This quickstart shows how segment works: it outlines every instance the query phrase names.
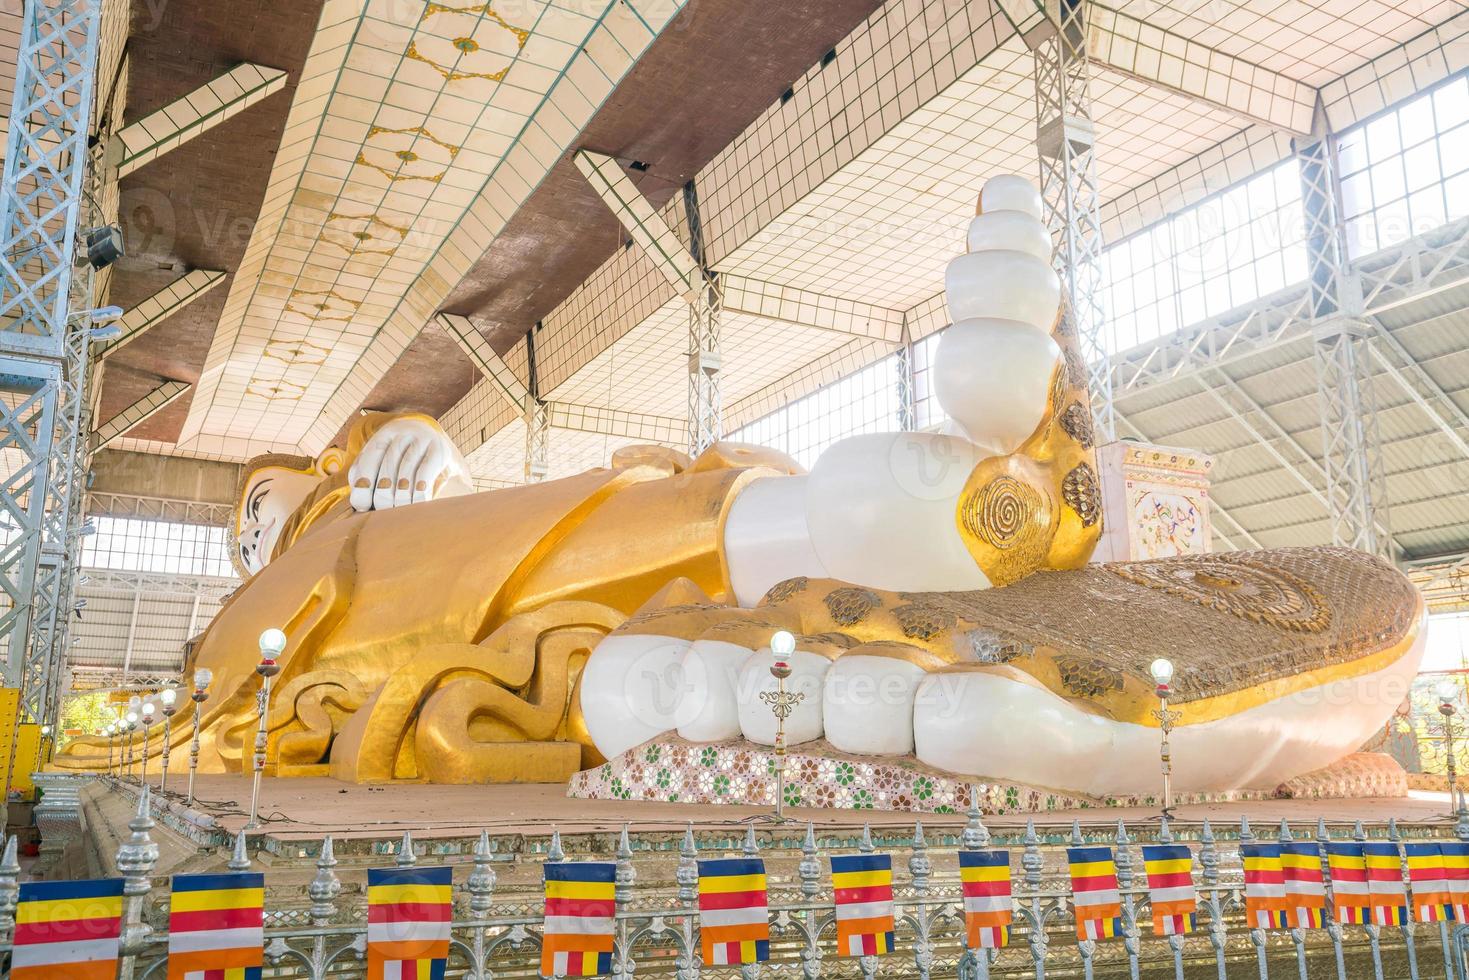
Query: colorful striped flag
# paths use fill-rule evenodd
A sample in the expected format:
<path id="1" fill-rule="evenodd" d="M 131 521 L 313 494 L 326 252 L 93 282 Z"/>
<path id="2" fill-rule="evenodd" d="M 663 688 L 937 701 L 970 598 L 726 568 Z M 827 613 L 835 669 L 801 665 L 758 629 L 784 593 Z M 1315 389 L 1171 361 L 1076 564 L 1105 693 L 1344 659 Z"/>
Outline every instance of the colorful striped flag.
<path id="1" fill-rule="evenodd" d="M 545 977 L 584 977 L 611 973 L 616 908 L 615 887 L 616 864 L 612 862 L 576 862 L 543 864 L 545 896 L 541 974 Z"/>
<path id="2" fill-rule="evenodd" d="M 1443 842 L 1439 845 L 1445 868 L 1453 918 L 1461 924 L 1469 923 L 1469 843 L 1455 842 Z"/>
<path id="3" fill-rule="evenodd" d="M 1113 855 L 1110 847 L 1072 847 L 1067 849 L 1076 919 L 1076 932 L 1078 940 L 1099 940 L 1122 935 L 1121 900 Z"/>
<path id="4" fill-rule="evenodd" d="M 20 883 L 10 972 L 10 980 L 115 980 L 123 909 L 123 879 Z"/>
<path id="5" fill-rule="evenodd" d="M 1282 872 L 1286 905 L 1292 927 L 1304 929 L 1320 928 L 1324 925 L 1325 903 L 1325 886 L 1319 844 L 1312 842 L 1288 842 L 1280 845 Z"/>
<path id="6" fill-rule="evenodd" d="M 451 928 L 452 869 L 448 866 L 432 868 L 411 867 L 368 870 L 368 980 L 444 980 Z"/>
<path id="7" fill-rule="evenodd" d="M 1342 924 L 1363 925 L 1369 922 L 1371 904 L 1363 845 L 1359 843 L 1329 842 L 1327 846 L 1328 866 L 1331 874 L 1335 921 Z"/>
<path id="8" fill-rule="evenodd" d="M 1280 844 L 1240 844 L 1240 853 L 1244 867 L 1246 912 L 1247 923 L 1251 929 L 1290 928 L 1290 918 L 1287 909 L 1285 886 Z"/>
<path id="9" fill-rule="evenodd" d="M 891 856 L 884 854 L 859 854 L 831 857 L 831 866 L 837 933 L 837 952 L 843 956 L 881 955 L 893 951 L 895 928 L 892 883 Z"/>
<path id="10" fill-rule="evenodd" d="M 1192 857 L 1188 845 L 1165 845 L 1143 845 L 1142 852 L 1149 890 L 1154 932 L 1157 936 L 1186 935 L 1196 930 L 1197 896 L 1192 877 Z"/>
<path id="11" fill-rule="evenodd" d="M 1414 921 L 1426 923 L 1448 921 L 1453 918 L 1448 874 L 1440 844 L 1409 843 L 1404 845 L 1412 892 Z"/>
<path id="12" fill-rule="evenodd" d="M 175 875 L 172 879 L 168 943 L 168 980 L 260 980 L 263 966 L 263 873 L 223 873 L 212 874 Z"/>
<path id="13" fill-rule="evenodd" d="M 698 862 L 700 925 L 702 961 L 705 966 L 741 965 L 769 960 L 769 930 L 767 884 L 764 863 L 760 858 L 705 859 Z"/>
<path id="14" fill-rule="evenodd" d="M 1003 948 L 1008 944 L 1010 925 L 1013 919 L 1012 886 L 1008 850 L 960 850 L 958 854 L 963 895 L 968 949 Z"/>
<path id="15" fill-rule="evenodd" d="M 1379 925 L 1402 925 L 1408 922 L 1406 889 L 1402 879 L 1401 859 L 1397 844 L 1392 842 L 1375 842 L 1362 844 L 1366 862 L 1372 917 L 1372 921 Z"/>

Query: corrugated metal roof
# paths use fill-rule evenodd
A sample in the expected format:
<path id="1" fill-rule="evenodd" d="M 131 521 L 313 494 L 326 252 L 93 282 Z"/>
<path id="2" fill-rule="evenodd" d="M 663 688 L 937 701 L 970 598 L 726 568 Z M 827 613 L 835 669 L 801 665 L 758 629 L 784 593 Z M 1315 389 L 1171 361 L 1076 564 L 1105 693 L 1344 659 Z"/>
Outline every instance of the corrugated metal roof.
<path id="1" fill-rule="evenodd" d="M 1218 505 L 1260 542 L 1268 547 L 1330 543 L 1330 529 L 1322 499 L 1325 489 L 1316 369 L 1310 340 L 1300 338 L 1239 359 L 1225 369 L 1237 392 L 1214 371 L 1192 372 L 1178 379 L 1118 396 L 1117 410 L 1151 441 L 1199 450 L 1214 455 L 1213 497 Z M 1379 363 L 1370 371 L 1387 486 L 1387 521 L 1405 556 L 1417 558 L 1469 550 L 1469 460 L 1437 423 Z M 1461 415 L 1469 418 L 1469 287 L 1468 283 L 1420 297 L 1382 313 L 1375 319 L 1443 392 Z M 1450 407 L 1438 412 L 1468 442 L 1469 429 Z M 1240 414 L 1238 419 L 1200 386 L 1204 381 Z M 1219 530 L 1244 545 L 1229 520 L 1221 520 Z M 1259 442 L 1244 423 L 1251 424 L 1275 451 Z M 1296 464 L 1294 476 L 1276 456 Z M 1390 362 L 1398 359 L 1383 345 Z M 1240 396 L 1253 400 L 1259 412 Z"/>

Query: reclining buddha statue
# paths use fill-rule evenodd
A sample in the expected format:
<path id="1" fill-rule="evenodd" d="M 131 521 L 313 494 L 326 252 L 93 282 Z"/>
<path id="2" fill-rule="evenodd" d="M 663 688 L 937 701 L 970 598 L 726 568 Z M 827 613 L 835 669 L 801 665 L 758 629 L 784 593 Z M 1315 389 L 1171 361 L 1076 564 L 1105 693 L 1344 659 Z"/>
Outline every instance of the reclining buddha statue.
<path id="1" fill-rule="evenodd" d="M 910 757 L 938 771 L 1100 796 L 1149 792 L 1157 781 L 1158 736 L 1148 664 L 1162 656 L 1176 663 L 1174 751 L 1180 791 L 1269 787 L 1355 752 L 1399 705 L 1421 657 L 1423 605 L 1415 589 L 1391 566 L 1359 552 L 1326 547 L 1088 564 L 1102 524 L 1085 367 L 1064 319 L 1038 192 L 1026 180 L 991 178 L 945 283 L 952 322 L 934 354 L 934 391 L 949 420 L 940 431 L 854 435 L 827 448 L 808 473 L 779 451 L 720 442 L 693 458 L 661 446 L 617 450 L 606 467 L 548 482 L 475 493 L 463 459 L 431 418 L 372 414 L 359 419 L 346 445 L 314 460 L 258 459 L 248 467 L 238 515 L 239 560 L 247 579 L 213 621 L 187 666 L 214 671 L 202 731 L 201 772 L 250 771 L 257 720 L 257 636 L 275 626 L 289 637 L 269 699 L 267 774 L 327 774 L 349 781 L 557 781 L 655 738 L 773 743 L 769 639 L 780 629 L 797 636 L 790 684 L 807 695 L 786 720 L 786 739 L 868 757 Z M 107 745 L 81 738 L 56 761 L 64 768 L 102 768 Z M 179 725 L 167 750 L 186 759 L 190 729 Z"/>

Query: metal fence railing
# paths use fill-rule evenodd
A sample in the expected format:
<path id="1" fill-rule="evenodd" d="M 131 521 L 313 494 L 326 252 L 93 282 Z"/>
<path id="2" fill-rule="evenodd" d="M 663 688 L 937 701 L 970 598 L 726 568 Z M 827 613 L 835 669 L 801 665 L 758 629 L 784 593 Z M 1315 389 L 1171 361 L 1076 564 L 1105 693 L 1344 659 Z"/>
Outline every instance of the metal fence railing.
<path id="1" fill-rule="evenodd" d="M 874 852 L 871 833 L 818 835 L 813 827 L 745 828 L 745 834 L 699 843 L 690 827 L 674 855 L 667 840 L 623 830 L 614 854 L 616 907 L 610 975 L 696 980 L 700 975 L 757 980 L 758 976 L 960 978 L 1083 976 L 1259 978 L 1317 976 L 1348 980 L 1433 977 L 1469 980 L 1469 927 L 1454 918 L 1469 901 L 1469 870 L 1449 868 L 1443 883 L 1425 883 L 1420 854 L 1469 846 L 1469 813 L 1461 802 L 1457 819 L 1400 829 L 1396 822 L 1329 827 L 1324 819 L 1304 833 L 1283 823 L 1266 834 L 1251 827 L 1153 821 L 1131 833 L 1123 823 L 1040 832 L 1031 821 L 1022 833 L 992 835 L 975 808 L 947 845 L 931 845 L 920 822 L 909 832 L 883 828 L 878 842 L 892 853 L 893 941 L 887 955 L 843 956 L 834 941 L 839 907 L 826 862 L 833 852 Z M 445 977 L 483 980 L 539 976 L 544 923 L 538 868 L 508 864 L 483 832 L 468 861 L 456 865 L 451 938 Z M 327 980 L 364 975 L 368 933 L 366 903 L 357 887 L 344 888 L 330 835 L 314 852 L 315 874 L 303 888 L 290 869 L 266 869 L 265 977 Z M 699 860 L 726 856 L 764 857 L 768 861 L 769 961 L 736 967 L 705 966 L 700 959 Z M 154 878 L 159 848 L 149 834 L 155 827 L 146 788 L 114 862 L 124 881 L 119 976 L 128 980 L 160 980 L 167 975 L 168 878 Z M 975 933 L 966 930 L 961 855 L 975 851 L 1002 852 L 1014 910 L 1003 948 L 969 948 Z M 1240 856 L 1281 847 L 1297 856 L 1296 869 L 1319 883 L 1315 917 L 1280 916 L 1263 929 L 1249 893 L 1258 901 L 1259 877 Z M 1198 902 L 1186 934 L 1160 935 L 1154 916 L 1153 872 L 1159 843 L 1187 848 L 1187 882 Z M 1120 908 L 1116 928 L 1095 939 L 1078 938 L 1077 915 L 1087 918 L 1091 900 L 1076 883 L 1074 847 L 1105 854 Z M 1356 921 L 1338 921 L 1353 891 L 1333 856 L 1355 841 L 1371 854 L 1374 902 Z M 0 861 L 0 967 L 4 967 L 15 928 L 19 870 L 13 838 Z M 396 854 L 376 863 L 408 868 L 424 861 L 406 832 Z M 1438 921 L 1415 922 L 1424 888 L 1441 889 Z M 230 870 L 253 870 L 243 833 L 236 840 Z M 544 861 L 566 861 L 560 837 L 553 833 Z M 498 888 L 496 865 L 512 883 Z M 801 847 L 762 845 L 762 837 Z"/>

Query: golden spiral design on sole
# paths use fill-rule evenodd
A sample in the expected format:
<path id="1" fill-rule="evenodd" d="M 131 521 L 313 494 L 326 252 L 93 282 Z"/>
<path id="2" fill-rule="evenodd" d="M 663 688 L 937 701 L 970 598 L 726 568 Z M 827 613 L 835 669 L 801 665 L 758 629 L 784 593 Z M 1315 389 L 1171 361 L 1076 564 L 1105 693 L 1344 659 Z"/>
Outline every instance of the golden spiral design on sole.
<path id="1" fill-rule="evenodd" d="M 992 584 L 998 586 L 1015 582 L 1039 568 L 1044 561 L 1055 532 L 1057 511 L 1039 476 L 1029 470 L 1039 469 L 1031 460 L 1013 456 L 989 460 L 977 467 L 959 500 L 957 517 L 961 534 L 969 551 Z"/>
<path id="2" fill-rule="evenodd" d="M 999 476 L 966 499 L 963 514 L 964 527 L 993 547 L 1006 551 L 1016 544 L 1024 527 L 1039 507 L 1039 494 L 1010 476 Z"/>

